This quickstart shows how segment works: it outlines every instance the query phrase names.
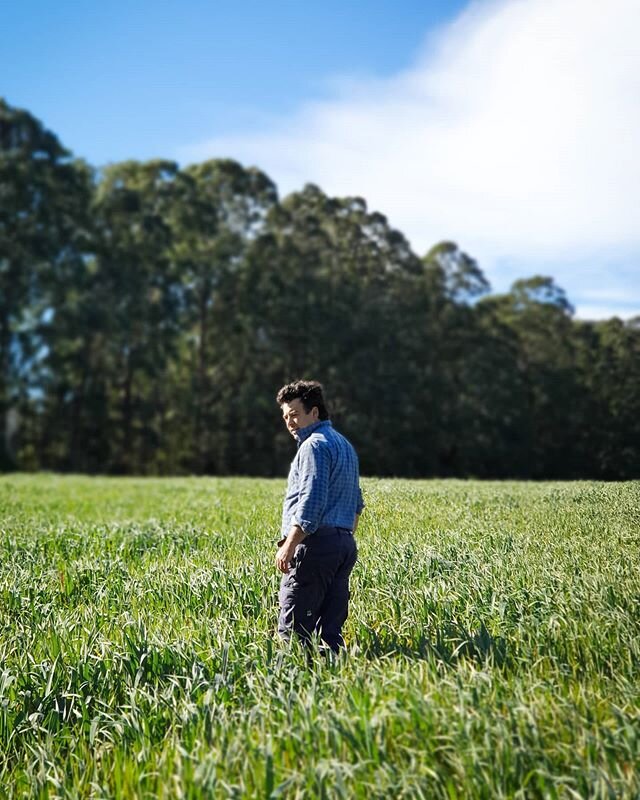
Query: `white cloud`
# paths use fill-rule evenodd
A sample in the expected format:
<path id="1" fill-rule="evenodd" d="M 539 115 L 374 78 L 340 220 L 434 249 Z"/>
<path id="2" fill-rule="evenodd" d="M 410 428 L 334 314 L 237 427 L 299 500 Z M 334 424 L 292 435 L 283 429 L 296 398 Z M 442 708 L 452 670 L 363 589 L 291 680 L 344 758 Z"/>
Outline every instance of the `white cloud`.
<path id="1" fill-rule="evenodd" d="M 405 233 L 419 254 L 441 239 L 453 239 L 477 259 L 497 289 L 505 288 L 507 281 L 535 271 L 553 275 L 567 291 L 581 316 L 598 307 L 600 315 L 640 313 L 640 204 L 637 193 L 640 186 L 640 1 L 628 0 L 503 0 L 473 3 L 458 19 L 426 40 L 422 54 L 411 68 L 386 80 L 343 81 L 331 101 L 307 104 L 279 124 L 246 134 L 218 137 L 181 151 L 181 161 L 227 156 L 260 166 L 275 179 L 284 194 L 312 180 L 332 195 L 360 195 Z M 606 302 L 605 290 L 624 296 L 626 304 Z"/>
<path id="2" fill-rule="evenodd" d="M 624 320 L 628 320 L 639 316 L 637 310 L 635 313 L 630 311 L 625 305 L 621 310 L 616 306 L 606 304 L 599 304 L 581 303 L 577 310 L 577 316 L 581 319 L 594 321 L 604 319 L 610 319 L 614 316 Z"/>

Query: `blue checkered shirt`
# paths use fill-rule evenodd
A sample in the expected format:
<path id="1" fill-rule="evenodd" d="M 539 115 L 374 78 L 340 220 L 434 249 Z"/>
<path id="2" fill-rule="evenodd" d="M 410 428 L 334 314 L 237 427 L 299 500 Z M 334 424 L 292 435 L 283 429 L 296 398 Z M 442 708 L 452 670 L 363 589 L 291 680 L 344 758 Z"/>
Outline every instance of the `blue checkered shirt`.
<path id="1" fill-rule="evenodd" d="M 281 534 L 286 537 L 293 525 L 299 525 L 306 534 L 313 534 L 320 526 L 334 526 L 352 530 L 356 514 L 360 514 L 364 506 L 359 480 L 358 458 L 353 447 L 347 439 L 335 430 L 329 420 L 323 420 L 297 431 L 298 451 L 291 465 L 283 508 Z"/>

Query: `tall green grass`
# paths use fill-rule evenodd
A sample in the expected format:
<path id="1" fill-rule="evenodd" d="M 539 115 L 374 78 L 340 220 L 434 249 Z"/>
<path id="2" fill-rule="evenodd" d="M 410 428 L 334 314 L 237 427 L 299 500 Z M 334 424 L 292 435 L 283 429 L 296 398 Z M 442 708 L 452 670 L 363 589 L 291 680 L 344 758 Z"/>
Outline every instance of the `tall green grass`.
<path id="1" fill-rule="evenodd" d="M 363 481 L 367 508 L 358 533 L 360 559 L 353 577 L 351 613 L 345 631 L 349 654 L 335 662 L 282 646 L 275 636 L 278 578 L 273 562 L 284 482 L 246 479 L 98 479 L 44 475 L 3 477 L 0 486 L 0 797 L 296 798 L 640 798 L 640 484 Z"/>

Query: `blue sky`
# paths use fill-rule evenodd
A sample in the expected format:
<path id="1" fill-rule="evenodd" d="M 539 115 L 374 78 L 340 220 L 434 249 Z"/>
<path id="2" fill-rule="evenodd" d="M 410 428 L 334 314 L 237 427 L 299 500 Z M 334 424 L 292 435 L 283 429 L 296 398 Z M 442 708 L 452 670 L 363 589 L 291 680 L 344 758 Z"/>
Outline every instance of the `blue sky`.
<path id="1" fill-rule="evenodd" d="M 35 113 L 77 155 L 96 165 L 131 158 L 168 157 L 184 163 L 215 157 L 232 157 L 264 168 L 285 194 L 312 180 L 333 195 L 361 195 L 406 235 L 419 254 L 441 239 L 452 239 L 477 259 L 496 290 L 505 290 L 513 279 L 539 273 L 553 275 L 584 318 L 640 315 L 640 205 L 636 199 L 640 176 L 640 105 L 638 99 L 640 4 L 635 0 L 610 0 L 606 16 L 599 0 L 494 0 L 422 2 L 379 0 L 322 3 L 113 0 L 102 2 L 26 0 L 3 4 L 0 93 L 12 104 Z"/>
<path id="2" fill-rule="evenodd" d="M 106 0 L 102 3 L 67 0 L 25 0 L 3 4 L 3 43 L 0 53 L 1 90 L 11 104 L 24 107 L 46 122 L 75 153 L 98 165 L 131 157 L 175 156 L 177 147 L 216 135 L 244 131 L 257 120 L 293 112 L 304 101 L 329 97 L 336 76 L 386 76 L 404 67 L 418 50 L 428 30 L 450 18 L 465 5 L 461 0 L 426 2 L 403 0 L 329 0 L 322 3 L 195 0 Z"/>

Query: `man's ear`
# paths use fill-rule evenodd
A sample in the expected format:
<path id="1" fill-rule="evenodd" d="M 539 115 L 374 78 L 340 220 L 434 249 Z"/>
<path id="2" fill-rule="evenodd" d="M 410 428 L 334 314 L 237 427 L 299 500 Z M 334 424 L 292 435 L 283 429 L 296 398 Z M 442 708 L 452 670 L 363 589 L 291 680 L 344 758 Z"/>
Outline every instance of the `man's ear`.
<path id="1" fill-rule="evenodd" d="M 311 411 L 311 413 L 314 419 L 317 420 L 319 419 L 319 411 L 318 407 L 314 406 Z"/>

